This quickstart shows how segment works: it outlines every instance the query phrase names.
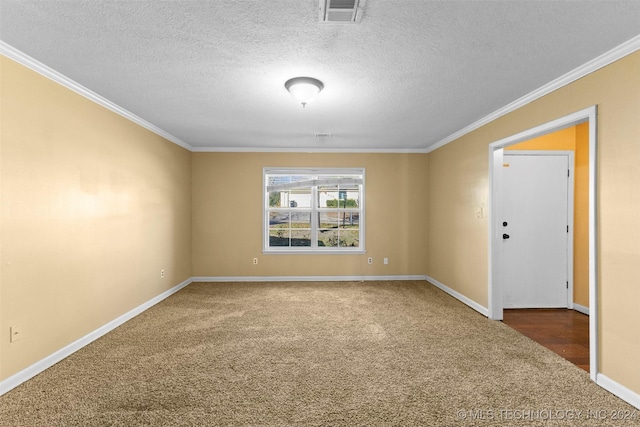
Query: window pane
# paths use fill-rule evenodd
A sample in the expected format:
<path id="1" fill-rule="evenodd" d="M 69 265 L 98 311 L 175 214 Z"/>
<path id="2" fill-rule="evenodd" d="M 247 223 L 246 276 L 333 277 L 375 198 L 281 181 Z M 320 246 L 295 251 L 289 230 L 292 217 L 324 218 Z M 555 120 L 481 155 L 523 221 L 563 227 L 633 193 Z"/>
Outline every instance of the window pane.
<path id="1" fill-rule="evenodd" d="M 338 225 L 340 229 L 357 229 L 359 226 L 359 213 L 352 211 L 347 211 L 345 212 L 341 212 L 337 215 L 339 215 Z"/>
<path id="2" fill-rule="evenodd" d="M 278 191 L 274 191 L 269 193 L 269 204 L 268 206 L 272 208 L 275 207 L 287 207 L 282 205 L 282 203 L 286 203 L 286 201 L 284 197 L 282 197 L 282 192 Z"/>
<path id="3" fill-rule="evenodd" d="M 339 246 L 338 238 L 339 240 L 338 230 L 319 230 L 317 238 L 318 238 L 318 247 L 335 247 Z"/>
<path id="4" fill-rule="evenodd" d="M 280 228 L 289 228 L 290 218 L 290 212 L 269 212 L 269 229 Z"/>
<path id="5" fill-rule="evenodd" d="M 318 208 L 349 208 L 356 209 L 360 207 L 360 190 L 358 185 L 336 185 L 332 186 L 328 185 L 318 186 Z"/>
<path id="6" fill-rule="evenodd" d="M 302 228 L 309 229 L 311 228 L 311 212 L 290 212 L 291 222 L 291 228 L 298 229 Z"/>
<path id="7" fill-rule="evenodd" d="M 274 230 L 269 230 L 269 247 L 279 247 L 283 246 L 287 247 L 290 246 L 289 229 L 278 229 Z"/>
<path id="8" fill-rule="evenodd" d="M 290 175 L 272 174 L 268 174 L 267 177 L 267 185 L 269 186 L 281 184 L 285 184 L 298 182 L 307 180 L 310 178 L 306 175 Z"/>
<path id="9" fill-rule="evenodd" d="M 311 246 L 311 212 L 302 212 L 290 211 L 288 212 L 269 212 L 269 247 L 309 246 Z"/>
<path id="10" fill-rule="evenodd" d="M 359 247 L 359 230 L 340 230 L 340 238 L 341 246 L 348 247 Z"/>
<path id="11" fill-rule="evenodd" d="M 338 228 L 341 220 L 340 213 L 338 212 L 320 212 L 319 215 L 319 228 L 324 229 Z"/>
<path id="12" fill-rule="evenodd" d="M 354 229 L 344 230 L 327 229 L 318 231 L 318 247 L 359 247 L 359 230 L 352 230 Z"/>
<path id="13" fill-rule="evenodd" d="M 363 174 L 357 169 L 328 169 L 324 170 L 286 169 L 271 168 L 273 173 L 265 171 L 264 180 L 267 199 L 264 209 L 267 221 L 265 249 L 274 248 L 297 250 L 304 252 L 314 248 L 336 249 L 363 248 L 359 240 L 364 231 L 364 223 L 360 224 L 360 218 L 363 214 L 362 198 L 363 194 Z"/>
<path id="14" fill-rule="evenodd" d="M 289 191 L 289 207 L 296 208 L 311 208 L 311 200 L 312 194 L 310 186 L 305 188 L 299 188 L 293 189 Z"/>
<path id="15" fill-rule="evenodd" d="M 337 185 L 329 186 L 326 185 L 318 187 L 318 208 L 338 208 L 338 200 L 339 194 Z"/>
<path id="16" fill-rule="evenodd" d="M 311 246 L 311 230 L 291 230 L 291 246 Z"/>
<path id="17" fill-rule="evenodd" d="M 340 186 L 340 194 L 344 199 L 341 203 L 340 207 L 353 208 L 358 208 L 360 205 L 360 195 L 359 186 Z"/>

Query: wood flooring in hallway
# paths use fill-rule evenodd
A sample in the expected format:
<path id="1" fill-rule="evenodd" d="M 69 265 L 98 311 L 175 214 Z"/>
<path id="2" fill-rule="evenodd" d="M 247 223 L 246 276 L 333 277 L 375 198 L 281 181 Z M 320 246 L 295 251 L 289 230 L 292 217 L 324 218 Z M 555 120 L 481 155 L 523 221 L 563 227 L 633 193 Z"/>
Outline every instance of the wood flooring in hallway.
<path id="1" fill-rule="evenodd" d="M 589 317 L 575 310 L 561 309 L 504 309 L 503 322 L 519 332 L 558 354 L 589 373 Z"/>

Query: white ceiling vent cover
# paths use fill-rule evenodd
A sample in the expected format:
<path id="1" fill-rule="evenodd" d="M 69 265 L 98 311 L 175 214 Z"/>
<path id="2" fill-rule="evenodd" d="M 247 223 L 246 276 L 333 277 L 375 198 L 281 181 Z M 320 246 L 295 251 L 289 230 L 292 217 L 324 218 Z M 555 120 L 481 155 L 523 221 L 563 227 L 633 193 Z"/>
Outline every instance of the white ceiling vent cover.
<path id="1" fill-rule="evenodd" d="M 319 0 L 320 10 L 320 22 L 329 23 L 359 23 L 362 17 L 365 0 Z"/>

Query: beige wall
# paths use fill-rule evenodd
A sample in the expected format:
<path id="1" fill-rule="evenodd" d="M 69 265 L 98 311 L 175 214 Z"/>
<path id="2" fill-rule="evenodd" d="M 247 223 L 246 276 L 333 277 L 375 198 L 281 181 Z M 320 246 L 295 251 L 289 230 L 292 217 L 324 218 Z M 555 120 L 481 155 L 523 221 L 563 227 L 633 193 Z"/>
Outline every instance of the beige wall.
<path id="1" fill-rule="evenodd" d="M 1 91 L 0 139 L 2 212 L 1 216 L 0 331 L 0 381 L 10 376 L 190 277 L 191 269 L 191 153 L 0 55 Z M 19 342 L 9 343 L 9 328 L 16 325 L 23 327 L 23 337 Z M 168 276 L 161 280 L 159 271 L 164 268 Z"/>
<path id="2" fill-rule="evenodd" d="M 395 154 L 190 153 L 5 58 L 0 58 L 1 86 L 1 193 L 2 198 L 0 272 L 0 381 L 191 276 L 429 275 L 485 307 L 487 303 L 487 217 L 476 219 L 476 208 L 487 210 L 489 143 L 595 104 L 599 107 L 598 212 L 601 372 L 640 394 L 640 331 L 639 288 L 640 266 L 640 194 L 637 190 L 640 174 L 640 51 L 474 131 L 429 154 Z M 366 167 L 366 255 L 261 255 L 261 184 L 263 166 L 330 167 Z M 22 325 L 23 338 L 9 345 L 9 325 Z M 160 280 L 159 269 L 167 268 L 167 279 Z M 375 257 L 373 266 L 366 265 L 367 256 Z M 253 257 L 260 258 L 257 267 L 250 264 Z M 381 258 L 389 257 L 390 265 L 382 265 Z"/>
<path id="3" fill-rule="evenodd" d="M 640 67 L 640 52 L 637 52 L 488 124 L 429 154 L 428 161 L 428 274 L 486 307 L 487 303 L 487 219 L 474 220 L 474 207 L 487 202 L 488 144 L 593 105 L 598 104 L 598 250 L 600 364 L 601 373 L 640 394 L 640 371 L 636 362 L 640 359 L 640 316 L 639 302 L 640 298 L 640 215 L 640 192 L 637 187 L 640 180 Z"/>
<path id="4" fill-rule="evenodd" d="M 193 276 L 318 276 L 424 275 L 426 254 L 426 187 L 427 171 L 426 154 L 312 154 L 290 153 L 193 153 Z M 262 254 L 262 175 L 264 167 L 365 167 L 366 255 L 304 255 Z M 373 265 L 367 265 L 367 257 L 374 257 Z M 384 257 L 390 258 L 388 266 L 382 263 Z M 254 257 L 259 259 L 258 265 L 251 264 Z"/>
<path id="5" fill-rule="evenodd" d="M 487 277 L 488 273 L 487 214 L 478 220 L 475 213 L 477 208 L 482 208 L 484 213 L 488 213 L 487 199 L 488 195 L 488 150 L 486 144 L 472 140 L 468 143 L 458 140 L 428 154 L 428 177 L 427 228 L 428 232 L 427 249 L 427 274 L 433 278 L 487 308 Z"/>

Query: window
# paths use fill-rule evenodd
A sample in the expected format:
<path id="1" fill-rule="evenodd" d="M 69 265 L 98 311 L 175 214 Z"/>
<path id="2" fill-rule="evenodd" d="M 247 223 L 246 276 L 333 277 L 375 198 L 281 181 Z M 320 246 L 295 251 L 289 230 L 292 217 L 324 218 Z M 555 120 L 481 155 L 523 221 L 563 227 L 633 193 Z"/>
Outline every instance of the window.
<path id="1" fill-rule="evenodd" d="M 276 253 L 364 253 L 364 169 L 286 169 L 264 168 L 264 179 L 263 248 L 265 252 Z"/>

